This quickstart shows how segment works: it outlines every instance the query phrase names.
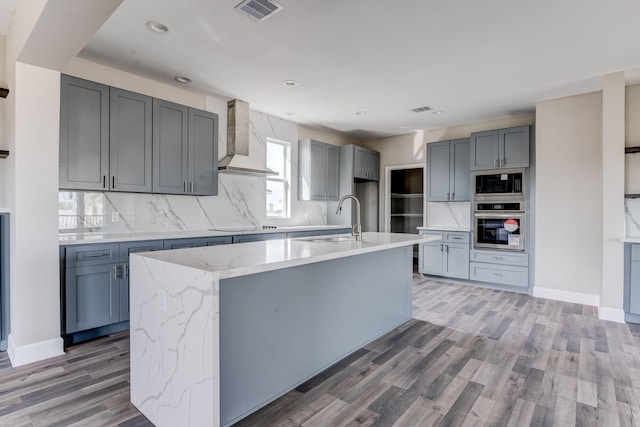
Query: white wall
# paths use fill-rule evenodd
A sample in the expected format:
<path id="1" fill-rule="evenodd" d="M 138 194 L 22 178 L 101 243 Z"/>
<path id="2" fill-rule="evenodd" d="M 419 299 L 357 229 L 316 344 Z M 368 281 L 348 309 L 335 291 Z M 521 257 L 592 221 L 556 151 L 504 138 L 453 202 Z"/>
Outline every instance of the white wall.
<path id="1" fill-rule="evenodd" d="M 534 295 L 545 289 L 584 295 L 586 303 L 598 305 L 601 290 L 602 268 L 602 144 L 602 92 L 581 95 L 557 99 L 538 103 L 536 107 L 536 173 L 535 282 Z"/>

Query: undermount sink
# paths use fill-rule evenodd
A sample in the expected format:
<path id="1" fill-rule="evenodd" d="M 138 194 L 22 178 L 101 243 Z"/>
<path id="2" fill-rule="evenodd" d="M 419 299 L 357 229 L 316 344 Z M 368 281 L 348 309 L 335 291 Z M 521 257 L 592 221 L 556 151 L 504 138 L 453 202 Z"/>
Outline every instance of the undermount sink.
<path id="1" fill-rule="evenodd" d="M 309 242 L 320 243 L 324 243 L 329 242 L 336 243 L 346 241 L 355 241 L 355 237 L 353 236 L 331 236 L 327 237 L 322 237 L 302 238 L 298 240 Z"/>

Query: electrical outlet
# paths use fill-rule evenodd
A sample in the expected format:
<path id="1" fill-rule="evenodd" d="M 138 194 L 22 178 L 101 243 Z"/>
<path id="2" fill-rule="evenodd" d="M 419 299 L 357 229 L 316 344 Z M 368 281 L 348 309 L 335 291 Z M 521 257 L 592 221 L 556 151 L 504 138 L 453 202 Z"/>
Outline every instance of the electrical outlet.
<path id="1" fill-rule="evenodd" d="M 120 217 L 119 212 L 112 212 L 112 222 L 118 222 Z"/>

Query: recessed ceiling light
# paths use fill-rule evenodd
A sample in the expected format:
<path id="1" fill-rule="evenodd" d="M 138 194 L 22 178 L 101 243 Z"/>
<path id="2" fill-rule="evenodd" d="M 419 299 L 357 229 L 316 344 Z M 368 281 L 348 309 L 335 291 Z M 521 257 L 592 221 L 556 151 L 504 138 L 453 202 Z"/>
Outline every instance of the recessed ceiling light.
<path id="1" fill-rule="evenodd" d="M 152 31 L 158 33 L 162 34 L 167 33 L 170 31 L 170 27 L 157 21 L 151 20 L 146 23 L 147 28 Z"/>
<path id="2" fill-rule="evenodd" d="M 433 115 L 440 115 L 444 113 L 444 111 L 440 110 L 436 110 L 430 113 Z"/>
<path id="3" fill-rule="evenodd" d="M 298 83 L 296 80 L 289 79 L 282 81 L 282 83 L 285 86 L 290 87 L 294 87 L 298 85 Z"/>
<path id="4" fill-rule="evenodd" d="M 177 82 L 185 84 L 188 83 L 192 82 L 193 81 L 189 78 L 185 76 L 175 76 L 174 78 Z"/>
<path id="5" fill-rule="evenodd" d="M 353 114 L 357 115 L 365 115 L 368 113 L 365 111 L 358 111 Z"/>
<path id="6" fill-rule="evenodd" d="M 290 116 L 292 116 L 296 114 L 293 112 L 285 112 L 285 115 Z"/>

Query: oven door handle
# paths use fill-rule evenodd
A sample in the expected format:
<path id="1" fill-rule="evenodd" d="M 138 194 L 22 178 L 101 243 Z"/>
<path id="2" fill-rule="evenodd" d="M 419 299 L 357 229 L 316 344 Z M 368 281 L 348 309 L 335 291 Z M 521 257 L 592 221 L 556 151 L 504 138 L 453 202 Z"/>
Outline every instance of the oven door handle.
<path id="1" fill-rule="evenodd" d="M 481 218 L 479 217 L 486 218 L 524 218 L 525 214 L 521 212 L 517 212 L 519 213 L 511 213 L 513 214 L 507 213 L 476 213 L 473 215 L 477 218 Z"/>

